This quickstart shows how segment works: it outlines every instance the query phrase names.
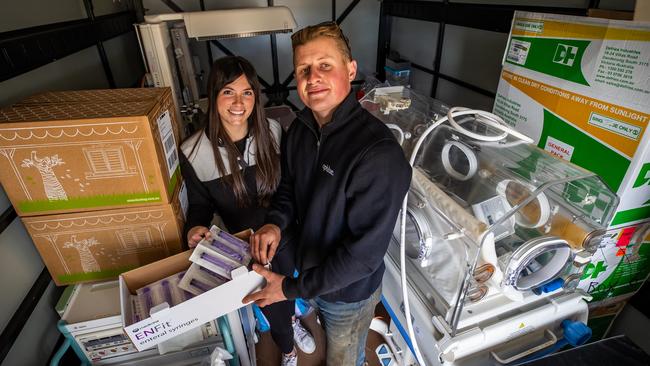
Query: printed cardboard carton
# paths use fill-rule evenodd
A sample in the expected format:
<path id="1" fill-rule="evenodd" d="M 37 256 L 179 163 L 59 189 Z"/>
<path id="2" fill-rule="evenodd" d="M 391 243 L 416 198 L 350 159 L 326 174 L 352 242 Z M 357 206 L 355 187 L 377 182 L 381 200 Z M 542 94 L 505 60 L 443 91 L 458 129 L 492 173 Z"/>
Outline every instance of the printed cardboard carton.
<path id="1" fill-rule="evenodd" d="M 159 101 L 163 101 L 170 92 L 170 88 L 121 88 L 117 89 L 99 89 L 83 90 L 61 91 L 51 91 L 39 93 L 26 98 L 14 105 L 35 105 L 50 104 L 89 103 L 108 103 L 123 102 L 146 101 L 152 100 Z"/>
<path id="2" fill-rule="evenodd" d="M 186 204 L 186 192 L 182 187 L 171 203 L 152 206 L 42 216 L 22 217 L 23 222 L 56 285 L 64 285 L 91 281 L 115 279 L 121 273 L 178 253 L 182 250 L 182 234 Z"/>
<path id="3" fill-rule="evenodd" d="M 621 201 L 609 227 L 624 227 L 650 217 L 650 134 L 646 132 L 650 118 L 650 24 L 592 18 L 521 12 L 516 11 L 503 62 L 503 68 L 493 108 L 507 123 L 536 140 L 538 146 L 561 158 L 565 159 L 596 173 L 619 195 Z"/>
<path id="4" fill-rule="evenodd" d="M 589 318 L 587 324 L 592 330 L 592 336 L 589 341 L 594 342 L 605 338 L 608 334 L 615 320 L 622 311 L 627 303 L 626 301 L 611 302 L 608 301 L 604 302 L 589 303 Z"/>
<path id="5" fill-rule="evenodd" d="M 142 287 L 188 269 L 191 263 L 189 259 L 193 250 L 189 250 L 133 270 L 121 274 L 119 278 L 121 307 L 122 317 L 125 332 L 139 351 L 147 349 L 167 340 L 189 331 L 203 324 L 247 305 L 240 302 L 245 296 L 261 288 L 264 284 L 264 277 L 242 266 L 233 270 L 231 280 L 198 296 L 194 297 L 179 304 L 155 313 L 148 318 L 136 321 L 134 303 L 136 290 Z M 244 240 L 250 235 L 251 230 L 235 234 Z"/>
<path id="6" fill-rule="evenodd" d="M 593 296 L 592 302 L 615 301 L 622 301 L 630 297 L 639 290 L 650 274 L 650 222 L 645 222 L 622 228 L 612 229 L 607 232 L 593 256 L 591 262 L 585 267 L 578 287 Z"/>
<path id="7" fill-rule="evenodd" d="M 178 137 L 177 123 L 169 89 L 163 89 L 164 93 L 156 99 L 146 99 L 129 102 L 103 102 L 20 104 L 0 110 L 0 180 L 19 216 L 31 216 L 134 206 L 157 205 L 170 202 L 175 188 L 180 180 L 177 149 Z"/>

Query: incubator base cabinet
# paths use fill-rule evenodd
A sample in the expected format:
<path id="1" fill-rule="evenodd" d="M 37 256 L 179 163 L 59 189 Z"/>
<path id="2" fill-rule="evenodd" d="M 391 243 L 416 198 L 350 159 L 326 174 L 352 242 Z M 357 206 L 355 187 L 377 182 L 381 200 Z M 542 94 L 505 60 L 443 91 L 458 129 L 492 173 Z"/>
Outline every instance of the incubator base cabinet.
<path id="1" fill-rule="evenodd" d="M 391 128 L 413 167 L 411 187 L 404 201 L 385 260 L 387 269 L 384 279 L 384 302 L 402 339 L 393 345 L 409 345 L 400 355 L 404 363 L 476 365 L 520 363 L 556 350 L 567 344 L 574 346 L 586 342 L 592 333 L 586 325 L 588 310 L 585 300 L 590 296 L 577 288 L 581 275 L 601 241 L 619 199 L 595 174 L 553 156 L 531 144 L 532 139 L 513 130 L 500 118 L 488 112 L 459 107 L 449 108 L 439 102 L 404 87 L 379 87 L 366 93 L 360 104 Z"/>
<path id="2" fill-rule="evenodd" d="M 483 365 L 498 365 L 525 359 L 529 354 L 553 347 L 563 336 L 562 320 L 587 322 L 588 313 L 587 304 L 578 293 L 564 293 L 560 291 L 555 294 L 550 294 L 504 314 L 490 322 L 460 331 L 453 337 L 441 326 L 442 322 L 435 318 L 426 303 L 416 295 L 411 296 L 411 316 L 413 320 L 414 330 L 423 356 L 427 365 L 461 365 L 466 366 Z M 409 347 L 412 343 L 407 333 L 402 300 L 398 264 L 388 255 L 385 260 L 386 270 L 383 281 L 383 294 L 382 303 L 391 316 L 390 334 L 394 339 L 389 341 L 397 345 L 399 353 L 396 360 L 399 365 L 417 365 L 413 352 Z M 436 328 L 437 324 L 441 329 Z"/>

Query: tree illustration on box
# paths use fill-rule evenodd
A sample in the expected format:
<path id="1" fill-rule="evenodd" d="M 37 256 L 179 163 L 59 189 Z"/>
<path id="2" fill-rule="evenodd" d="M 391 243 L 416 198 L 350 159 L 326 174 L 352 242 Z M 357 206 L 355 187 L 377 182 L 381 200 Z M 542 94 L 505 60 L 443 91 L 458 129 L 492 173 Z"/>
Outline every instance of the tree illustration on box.
<path id="1" fill-rule="evenodd" d="M 77 241 L 76 235 L 72 235 L 69 242 L 64 243 L 63 248 L 73 248 L 77 250 L 79 254 L 82 268 L 85 273 L 94 272 L 100 272 L 100 267 L 89 248 L 96 245 L 101 244 L 93 237 Z"/>
<path id="2" fill-rule="evenodd" d="M 50 157 L 38 158 L 36 155 L 36 151 L 31 151 L 31 159 L 23 159 L 21 166 L 24 167 L 36 167 L 40 174 L 43 181 L 45 192 L 50 201 L 57 200 L 69 200 L 61 184 L 57 178 L 53 170 L 53 167 L 65 164 L 63 160 L 59 158 L 57 154 Z"/>

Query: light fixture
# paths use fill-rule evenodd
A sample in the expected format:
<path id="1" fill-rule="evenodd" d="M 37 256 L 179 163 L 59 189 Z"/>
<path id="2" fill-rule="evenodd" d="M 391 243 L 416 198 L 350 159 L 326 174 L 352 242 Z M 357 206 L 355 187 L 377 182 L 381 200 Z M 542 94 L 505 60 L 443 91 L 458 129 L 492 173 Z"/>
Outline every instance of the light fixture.
<path id="1" fill-rule="evenodd" d="M 298 26 L 289 8 L 285 6 L 274 6 L 270 7 L 264 7 L 188 12 L 150 15 L 144 17 L 146 23 L 157 23 L 173 21 L 184 21 L 188 37 L 203 40 L 248 37 L 267 34 L 290 32 Z"/>

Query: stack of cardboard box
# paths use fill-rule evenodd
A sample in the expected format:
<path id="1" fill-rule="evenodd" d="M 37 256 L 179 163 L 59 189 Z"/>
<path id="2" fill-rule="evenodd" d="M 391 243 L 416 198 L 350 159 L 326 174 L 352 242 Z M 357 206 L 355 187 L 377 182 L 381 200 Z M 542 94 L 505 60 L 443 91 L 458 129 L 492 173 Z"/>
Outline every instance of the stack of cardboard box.
<path id="1" fill-rule="evenodd" d="M 60 285 L 115 278 L 123 272 L 180 252 L 185 201 L 178 159 L 179 130 L 170 90 L 165 88 L 49 92 L 33 96 L 7 108 L 0 109 L 0 182 L 32 238 L 55 283 Z"/>

